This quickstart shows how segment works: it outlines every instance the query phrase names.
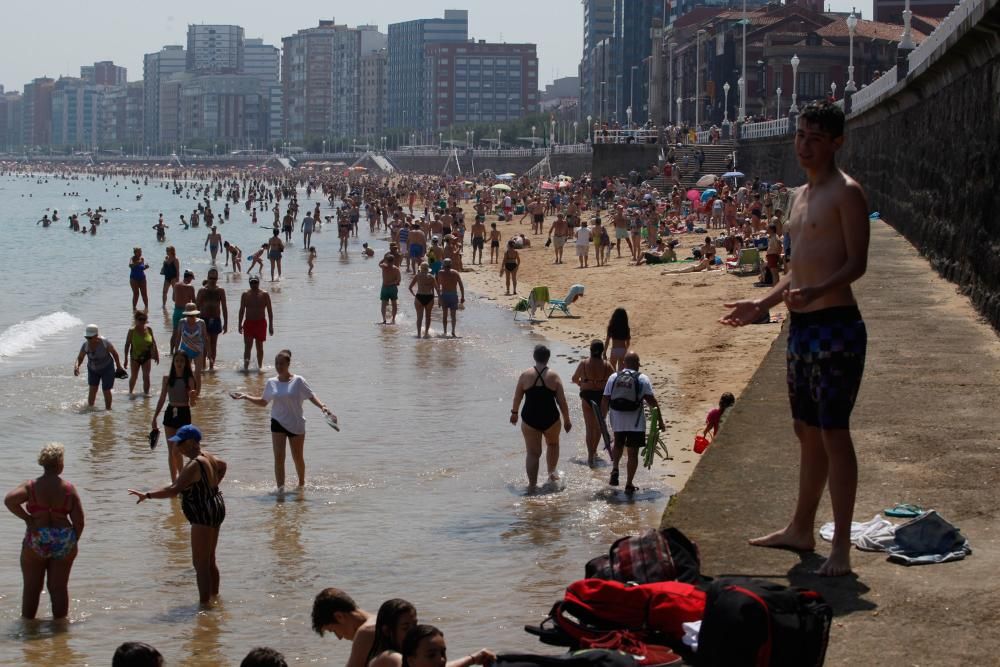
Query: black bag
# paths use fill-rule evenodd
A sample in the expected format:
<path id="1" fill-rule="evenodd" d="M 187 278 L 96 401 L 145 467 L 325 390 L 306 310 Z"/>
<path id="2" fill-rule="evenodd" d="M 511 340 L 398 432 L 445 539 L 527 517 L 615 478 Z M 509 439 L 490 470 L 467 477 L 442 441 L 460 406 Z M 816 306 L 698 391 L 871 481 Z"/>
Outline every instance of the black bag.
<path id="1" fill-rule="evenodd" d="M 527 654 L 499 654 L 495 664 L 501 667 L 636 667 L 637 661 L 630 655 L 616 650 L 588 649 L 556 656 Z"/>
<path id="2" fill-rule="evenodd" d="M 832 617 L 832 609 L 817 592 L 800 588 L 791 588 L 772 582 L 740 577 L 718 579 L 708 587 L 705 613 L 699 635 L 696 665 L 700 667 L 820 667 L 824 663 Z"/>
<path id="3" fill-rule="evenodd" d="M 659 531 L 651 529 L 641 535 L 620 538 L 611 545 L 608 555 L 594 558 L 585 565 L 585 577 L 619 581 L 623 583 L 633 582 L 643 584 L 664 581 L 678 581 L 686 583 L 700 583 L 702 579 L 700 572 L 700 554 L 696 545 L 676 528 L 670 527 Z"/>
<path id="4" fill-rule="evenodd" d="M 640 409 L 642 405 L 642 389 L 638 372 L 628 369 L 624 369 L 618 372 L 611 390 L 609 404 L 612 409 L 624 412 L 632 412 Z"/>

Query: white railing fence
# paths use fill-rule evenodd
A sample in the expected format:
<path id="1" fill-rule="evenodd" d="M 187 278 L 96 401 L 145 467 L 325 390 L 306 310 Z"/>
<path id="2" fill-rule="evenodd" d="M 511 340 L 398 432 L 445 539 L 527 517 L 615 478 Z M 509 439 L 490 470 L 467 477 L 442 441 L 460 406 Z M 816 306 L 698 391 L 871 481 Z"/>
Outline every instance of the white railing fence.
<path id="1" fill-rule="evenodd" d="M 659 132 L 655 129 L 651 129 L 642 128 L 638 129 L 624 129 L 594 130 L 593 143 L 655 143 L 658 139 Z"/>
<path id="2" fill-rule="evenodd" d="M 789 118 L 785 117 L 779 119 L 768 121 L 753 123 L 748 123 L 741 126 L 740 133 L 740 139 L 755 139 L 776 136 L 785 135 L 789 133 Z"/>

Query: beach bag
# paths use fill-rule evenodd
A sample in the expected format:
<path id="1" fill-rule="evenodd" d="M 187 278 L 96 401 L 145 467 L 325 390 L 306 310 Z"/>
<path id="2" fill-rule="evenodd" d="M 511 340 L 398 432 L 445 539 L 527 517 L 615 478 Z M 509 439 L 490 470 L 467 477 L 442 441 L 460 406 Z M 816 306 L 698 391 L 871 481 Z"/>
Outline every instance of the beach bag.
<path id="1" fill-rule="evenodd" d="M 832 609 L 817 592 L 801 588 L 790 588 L 776 583 L 742 577 L 718 579 L 708 587 L 705 612 L 698 639 L 697 666 L 702 667 L 819 667 L 824 663 L 832 617 Z"/>
<path id="2" fill-rule="evenodd" d="M 593 559 L 585 566 L 585 575 L 589 578 L 596 578 L 643 584 L 667 581 L 679 581 L 687 583 L 697 583 L 701 581 L 700 568 L 700 554 L 696 545 L 676 528 L 670 527 L 662 530 L 649 529 L 641 535 L 624 537 L 617 540 L 610 546 L 608 555 Z"/>
<path id="3" fill-rule="evenodd" d="M 610 408 L 622 412 L 633 412 L 640 409 L 642 390 L 638 372 L 630 369 L 624 369 L 618 372 L 610 393 Z"/>
<path id="4" fill-rule="evenodd" d="M 495 664 L 501 667 L 636 667 L 637 663 L 635 659 L 630 653 L 614 650 L 593 648 L 595 649 L 576 651 L 557 656 L 526 654 L 498 654 Z"/>

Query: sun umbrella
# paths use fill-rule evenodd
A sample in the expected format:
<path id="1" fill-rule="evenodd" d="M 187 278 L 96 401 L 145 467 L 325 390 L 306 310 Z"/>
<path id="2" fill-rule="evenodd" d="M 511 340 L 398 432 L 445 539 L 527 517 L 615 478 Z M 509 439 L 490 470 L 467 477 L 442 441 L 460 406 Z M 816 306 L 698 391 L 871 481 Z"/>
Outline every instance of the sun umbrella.
<path id="1" fill-rule="evenodd" d="M 555 190 L 556 188 L 555 184 L 552 183 L 547 181 L 543 181 L 541 185 L 541 189 L 544 190 Z"/>
<path id="2" fill-rule="evenodd" d="M 497 190 L 503 190 L 507 191 L 511 190 L 511 187 L 505 184 L 496 184 L 492 186 L 492 189 Z"/>
<path id="3" fill-rule="evenodd" d="M 744 178 L 745 174 L 741 172 L 737 171 L 731 171 L 723 174 L 723 178 Z"/>
<path id="4" fill-rule="evenodd" d="M 500 180 L 511 180 L 514 178 L 515 174 L 511 173 L 506 173 L 496 176 Z"/>
<path id="5" fill-rule="evenodd" d="M 707 187 L 713 185 L 717 177 L 716 175 L 712 174 L 707 174 L 698 179 L 696 183 L 696 187 Z"/>
<path id="6" fill-rule="evenodd" d="M 557 179 L 557 180 L 562 181 L 571 181 L 574 179 L 570 176 L 566 175 L 559 175 Z"/>
<path id="7" fill-rule="evenodd" d="M 712 188 L 708 188 L 701 193 L 700 198 L 702 202 L 704 202 L 718 194 L 716 189 Z"/>
<path id="8" fill-rule="evenodd" d="M 782 182 L 778 182 L 771 185 L 770 188 L 771 191 L 777 191 L 785 187 L 785 186 Z"/>
<path id="9" fill-rule="evenodd" d="M 702 194 L 693 188 L 689 189 L 687 193 L 686 197 L 692 201 L 698 201 L 698 197 Z"/>

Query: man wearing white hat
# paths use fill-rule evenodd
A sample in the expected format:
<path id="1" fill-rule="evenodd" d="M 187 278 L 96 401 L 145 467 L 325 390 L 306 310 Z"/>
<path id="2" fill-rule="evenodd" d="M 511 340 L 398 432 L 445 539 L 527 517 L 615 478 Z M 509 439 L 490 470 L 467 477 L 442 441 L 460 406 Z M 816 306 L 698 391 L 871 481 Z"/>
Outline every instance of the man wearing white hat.
<path id="1" fill-rule="evenodd" d="M 117 373 L 126 373 L 123 368 L 117 351 L 107 339 L 99 335 L 99 330 L 97 324 L 88 324 L 85 330 L 85 341 L 81 347 L 74 368 L 74 376 L 79 375 L 81 365 L 85 357 L 87 358 L 88 392 L 88 406 L 93 407 L 95 403 L 98 386 L 102 387 L 106 410 L 110 410 L 112 406 L 112 390 Z"/>

